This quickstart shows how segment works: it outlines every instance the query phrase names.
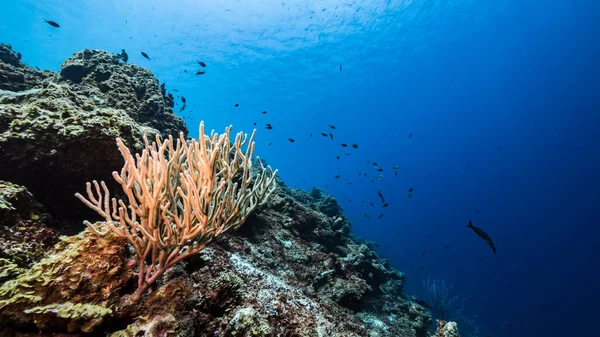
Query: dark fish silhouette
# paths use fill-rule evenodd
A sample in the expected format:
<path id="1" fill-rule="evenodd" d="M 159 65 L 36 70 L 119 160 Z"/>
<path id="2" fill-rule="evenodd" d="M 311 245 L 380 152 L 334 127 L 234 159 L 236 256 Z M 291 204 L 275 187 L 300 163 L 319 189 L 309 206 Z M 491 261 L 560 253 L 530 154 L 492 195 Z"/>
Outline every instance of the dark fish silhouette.
<path id="1" fill-rule="evenodd" d="M 202 67 L 206 67 L 206 64 L 204 62 L 200 61 L 198 61 L 199 65 Z"/>
<path id="2" fill-rule="evenodd" d="M 45 19 L 44 20 L 44 21 L 53 27 L 58 28 L 60 28 L 60 25 L 57 23 L 56 22 Z"/>
<path id="3" fill-rule="evenodd" d="M 408 138 L 412 138 L 412 133 L 410 133 Z"/>
<path id="4" fill-rule="evenodd" d="M 408 192 L 412 192 L 413 190 L 413 188 L 409 188 Z"/>
<path id="5" fill-rule="evenodd" d="M 397 176 L 398 176 L 398 174 L 395 170 L 394 174 Z"/>
<path id="6" fill-rule="evenodd" d="M 386 203 L 381 206 L 384 208 L 390 206 L 388 205 L 390 204 Z"/>
<path id="7" fill-rule="evenodd" d="M 150 60 L 149 56 L 144 52 L 141 52 L 141 55 L 145 58 L 149 60 Z"/>
<path id="8" fill-rule="evenodd" d="M 328 134 L 326 133 L 322 133 L 320 134 L 324 137 L 328 137 Z"/>
<path id="9" fill-rule="evenodd" d="M 473 226 L 471 219 L 466 227 L 471 228 L 475 233 L 477 235 L 485 241 L 490 246 L 493 251 L 494 255 L 496 255 L 496 251 L 497 247 L 496 246 L 495 247 L 491 238 L 486 232 L 479 228 L 475 226 Z"/>
<path id="10" fill-rule="evenodd" d="M 329 125 L 329 126 L 331 129 L 335 129 L 337 128 L 333 125 Z"/>
<path id="11" fill-rule="evenodd" d="M 382 218 L 384 214 L 382 212 L 378 217 L 378 219 L 381 219 Z"/>
<path id="12" fill-rule="evenodd" d="M 266 114 L 268 112 L 266 111 L 262 111 L 262 114 Z"/>
<path id="13" fill-rule="evenodd" d="M 181 96 L 181 100 L 183 104 L 184 103 L 185 105 L 186 101 L 186 100 L 184 96 Z"/>
<path id="14" fill-rule="evenodd" d="M 382 172 L 384 170 L 382 168 L 378 168 L 377 170 L 378 172 Z"/>
<path id="15" fill-rule="evenodd" d="M 379 189 L 377 193 L 378 193 L 379 196 L 382 201 L 382 203 L 385 203 L 385 200 L 383 194 L 381 193 L 381 189 Z"/>
<path id="16" fill-rule="evenodd" d="M 341 144 L 342 147 L 346 147 L 349 145 L 345 144 Z"/>
<path id="17" fill-rule="evenodd" d="M 331 132 L 330 131 L 329 135 L 332 140 L 334 139 L 334 138 Z"/>
<path id="18" fill-rule="evenodd" d="M 125 63 L 127 63 L 128 59 L 128 55 L 125 50 L 126 49 L 122 49 L 121 52 L 122 53 L 116 54 L 117 59 L 119 59 L 123 61 Z"/>
<path id="19" fill-rule="evenodd" d="M 287 139 L 292 143 L 296 142 L 295 141 L 294 139 L 290 138 Z"/>
<path id="20" fill-rule="evenodd" d="M 202 75 L 206 73 L 203 71 L 199 71 L 195 74 L 198 75 Z"/>
<path id="21" fill-rule="evenodd" d="M 234 106 L 235 107 L 239 107 L 239 104 L 236 103 Z"/>
<path id="22" fill-rule="evenodd" d="M 342 70 L 342 64 L 340 62 L 339 68 L 341 72 Z"/>
<path id="23" fill-rule="evenodd" d="M 273 129 L 273 126 L 270 124 L 266 124 L 266 129 L 271 130 Z"/>
<path id="24" fill-rule="evenodd" d="M 337 157 L 335 158 L 339 160 L 340 158 L 340 156 L 335 156 Z"/>
<path id="25" fill-rule="evenodd" d="M 341 176 L 339 175 L 337 175 L 336 174 L 335 179 L 337 179 Z"/>
<path id="26" fill-rule="evenodd" d="M 352 147 L 355 149 L 359 148 L 358 147 L 358 145 L 356 144 L 352 144 Z"/>

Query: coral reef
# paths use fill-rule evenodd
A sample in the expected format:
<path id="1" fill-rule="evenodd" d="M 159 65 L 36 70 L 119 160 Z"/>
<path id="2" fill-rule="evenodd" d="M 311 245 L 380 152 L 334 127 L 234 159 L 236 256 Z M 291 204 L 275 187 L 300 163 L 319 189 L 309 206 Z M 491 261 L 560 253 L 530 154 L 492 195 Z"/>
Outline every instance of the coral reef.
<path id="1" fill-rule="evenodd" d="M 71 196 L 93 178 L 109 178 L 112 171 L 120 168 L 122 159 L 115 145 L 115 137 L 121 137 L 127 145 L 136 151 L 144 147 L 141 141 L 143 133 L 179 136 L 179 132 L 188 133 L 183 120 L 172 113 L 172 96 L 167 95 L 164 88 L 149 71 L 138 66 L 119 63 L 110 53 L 97 50 L 86 50 L 76 53 L 64 62 L 59 73 L 40 72 L 20 62 L 8 45 L 0 45 L 0 79 L 4 79 L 0 92 L 0 163 L 0 178 L 25 186 L 45 205 L 51 214 L 63 217 L 80 218 L 81 214 L 72 211 L 82 209 Z"/>
<path id="2" fill-rule="evenodd" d="M 451 322 L 442 320 L 437 320 L 437 324 L 438 324 L 436 332 L 434 336 L 432 337 L 459 337 L 457 325 L 455 322 Z"/>
<path id="3" fill-rule="evenodd" d="M 16 255 L 9 250 L 0 262 L 0 335 L 25 337 L 98 335 L 117 337 L 168 336 L 333 336 L 364 336 L 425 337 L 433 319 L 427 309 L 403 294 L 404 276 L 378 257 L 372 247 L 352 237 L 349 222 L 335 198 L 316 189 L 310 193 L 289 188 L 278 178 L 277 187 L 265 204 L 257 208 L 238 231 L 225 234 L 201 252 L 176 264 L 162 275 L 138 301 L 131 301 L 129 296 L 135 288 L 137 268 L 134 253 L 123 238 L 112 235 L 101 237 L 88 230 L 63 238 L 44 254 L 21 264 L 11 258 Z M 103 92 L 100 88 L 113 77 L 101 74 L 106 69 L 113 71 L 132 66 L 109 62 L 93 61 L 108 58 L 104 52 L 84 51 L 76 55 L 63 75 L 55 74 L 41 80 L 25 91 L 0 91 L 0 121 L 0 179 L 9 176 L 24 187 L 7 183 L 0 185 L 0 212 L 8 212 L 1 225 L 12 229 L 33 214 L 50 219 L 26 190 L 31 191 L 44 207 L 63 206 L 64 198 L 71 189 L 81 190 L 84 179 L 99 178 L 122 166 L 123 162 L 115 148 L 113 135 L 122 137 L 133 152 L 139 152 L 142 129 L 149 127 L 161 132 L 159 125 L 144 124 L 144 113 L 136 114 L 121 108 L 94 105 L 82 94 L 90 81 L 90 95 L 97 87 L 105 104 L 129 89 L 118 87 L 116 82 Z M 64 232 L 64 217 L 79 220 L 96 218 L 80 211 L 64 207 L 53 218 L 55 230 Z M 84 116 L 71 127 L 58 117 L 71 106 L 73 116 Z M 15 118 L 29 121 L 27 128 L 16 130 L 12 124 Z M 37 150 L 36 145 L 48 149 L 59 148 L 54 156 Z M 99 119 L 112 123 L 111 127 L 101 128 L 96 124 Z M 42 238 L 31 236 L 29 245 L 42 244 Z M 24 179 L 25 174 L 44 174 L 36 179 Z M 16 242 L 13 232 L 6 230 L 6 237 Z M 3 56 L 4 67 L 16 67 Z M 43 183 L 55 184 L 55 189 L 38 185 Z M 37 130 L 28 138 L 26 129 Z M 37 113 L 33 112 L 32 102 L 37 102 Z M 102 151 L 101 158 L 90 151 Z M 13 173 L 12 167 L 17 167 L 21 174 Z"/>

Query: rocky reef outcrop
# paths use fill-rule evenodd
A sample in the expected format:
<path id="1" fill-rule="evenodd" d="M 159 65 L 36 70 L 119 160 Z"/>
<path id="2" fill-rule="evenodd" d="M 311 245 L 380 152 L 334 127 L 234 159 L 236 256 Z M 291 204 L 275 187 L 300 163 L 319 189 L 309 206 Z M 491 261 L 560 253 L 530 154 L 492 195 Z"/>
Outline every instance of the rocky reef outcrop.
<path id="1" fill-rule="evenodd" d="M 85 206 L 67 208 L 65 199 L 73 190 L 82 191 L 84 181 L 106 177 L 123 165 L 113 137 L 121 136 L 132 150 L 139 148 L 143 130 L 164 134 L 174 132 L 177 119 L 173 116 L 172 129 L 157 124 L 146 108 L 169 109 L 168 95 L 154 105 L 155 95 L 139 95 L 137 109 L 118 104 L 136 90 L 130 83 L 140 83 L 140 90 L 157 89 L 143 70 L 108 60 L 109 54 L 98 51 L 83 51 L 64 63 L 61 73 L 41 75 L 23 90 L 0 90 L 0 178 L 11 182 L 0 182 L 0 268 L 8 271 L 0 273 L 0 336 L 109 336 L 113 337 L 182 336 L 378 336 L 427 337 L 432 318 L 427 309 L 404 294 L 404 275 L 379 258 L 371 246 L 352 237 L 349 222 L 335 198 L 317 189 L 307 192 L 286 187 L 283 181 L 278 180 L 278 188 L 266 203 L 250 216 L 238 231 L 224 235 L 214 244 L 172 268 L 138 301 L 132 302 L 129 297 L 136 287 L 136 269 L 131 250 L 123 239 L 111 236 L 101 238 L 87 230 L 58 239 L 58 234 L 64 234 L 66 219 L 97 219 L 93 215 L 77 211 Z M 2 59 L 1 70 L 18 67 Z M 31 233 L 21 235 L 19 228 L 32 227 Z"/>
<path id="2" fill-rule="evenodd" d="M 115 145 L 115 138 L 120 136 L 130 148 L 137 150 L 142 148 L 141 138 L 143 133 L 179 136 L 180 131 L 187 135 L 187 129 L 182 119 L 172 113 L 173 98 L 149 71 L 135 65 L 120 63 L 112 54 L 98 50 L 86 50 L 76 53 L 63 63 L 59 72 L 39 71 L 22 63 L 16 53 L 7 45 L 0 45 L 0 164 L 0 179 L 26 186 L 47 208 L 54 216 L 75 218 L 79 216 L 73 194 L 82 189 L 87 181 L 97 177 L 111 182 L 110 173 L 121 168 L 122 158 Z"/>

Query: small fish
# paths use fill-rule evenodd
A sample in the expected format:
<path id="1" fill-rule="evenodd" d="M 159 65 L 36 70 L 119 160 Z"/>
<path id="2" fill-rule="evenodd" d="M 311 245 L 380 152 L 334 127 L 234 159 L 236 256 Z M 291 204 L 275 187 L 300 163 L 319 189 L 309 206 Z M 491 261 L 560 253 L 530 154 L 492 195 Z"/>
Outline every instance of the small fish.
<path id="1" fill-rule="evenodd" d="M 201 75 L 205 74 L 205 71 L 199 71 L 195 74 L 197 75 Z"/>
<path id="2" fill-rule="evenodd" d="M 44 21 L 53 27 L 58 28 L 60 28 L 60 25 L 57 23 L 56 22 L 45 19 L 44 20 Z"/>
<path id="3" fill-rule="evenodd" d="M 312 139 L 313 136 L 312 133 L 309 133 L 309 135 Z"/>
<path id="4" fill-rule="evenodd" d="M 320 134 L 324 137 L 328 137 L 328 134 L 326 133 L 322 133 Z"/>
<path id="5" fill-rule="evenodd" d="M 474 208 L 474 209 L 477 215 L 478 213 L 479 215 L 479 210 L 476 208 Z"/>
<path id="6" fill-rule="evenodd" d="M 409 137 L 409 139 L 412 138 L 412 131 L 409 135 L 408 139 Z"/>
<path id="7" fill-rule="evenodd" d="M 382 212 L 378 217 L 378 219 L 381 219 L 382 218 L 384 214 Z"/>
<path id="8" fill-rule="evenodd" d="M 173 89 L 170 91 L 174 92 L 178 92 L 178 90 L 177 89 Z"/>
<path id="9" fill-rule="evenodd" d="M 186 104 L 186 100 L 184 96 L 181 96 L 181 99 L 182 103 Z"/>
<path id="10" fill-rule="evenodd" d="M 373 207 L 376 206 L 371 202 L 368 203 Z"/>
<path id="11" fill-rule="evenodd" d="M 337 175 L 336 174 L 335 179 L 337 179 L 341 176 L 339 175 Z"/>
<path id="12" fill-rule="evenodd" d="M 339 160 L 340 158 L 340 156 L 335 156 L 337 157 L 335 158 Z"/>
<path id="13" fill-rule="evenodd" d="M 389 205 L 390 204 L 386 203 L 382 205 L 382 208 L 388 207 Z"/>
<path id="14" fill-rule="evenodd" d="M 364 214 L 364 216 L 366 219 L 370 219 L 368 215 L 366 214 Z"/>
<path id="15" fill-rule="evenodd" d="M 339 66 L 340 72 L 342 71 L 342 66 L 341 62 Z"/>
<path id="16" fill-rule="evenodd" d="M 293 143 L 296 141 L 292 138 L 288 138 L 288 142 L 289 140 L 292 144 Z"/>
<path id="17" fill-rule="evenodd" d="M 346 147 L 349 145 L 342 143 L 344 144 L 341 144 L 342 147 Z"/>
<path id="18" fill-rule="evenodd" d="M 392 169 L 396 170 L 397 169 L 400 167 L 397 165 L 395 165 L 395 167 L 394 165 Z"/>
<path id="19" fill-rule="evenodd" d="M 493 251 L 494 255 L 496 255 L 496 251 L 497 247 L 496 246 L 495 247 L 491 238 L 486 232 L 481 229 L 477 227 L 473 226 L 471 219 L 466 227 L 470 228 L 474 231 L 476 235 L 483 239 L 489 245 Z"/>
<path id="20" fill-rule="evenodd" d="M 450 257 L 446 255 L 445 257 L 447 260 L 451 260 L 451 258 Z"/>
<path id="21" fill-rule="evenodd" d="M 398 175 L 397 171 L 394 172 L 395 176 L 399 176 Z"/>
<path id="22" fill-rule="evenodd" d="M 413 190 L 413 188 L 409 188 L 408 191 L 408 192 L 412 192 Z"/>
<path id="23" fill-rule="evenodd" d="M 352 147 L 355 149 L 359 148 L 358 147 L 358 145 L 356 144 L 352 144 Z"/>
<path id="24" fill-rule="evenodd" d="M 22 59 L 22 55 L 19 51 L 16 55 L 17 55 L 17 59 L 20 61 Z"/>
<path id="25" fill-rule="evenodd" d="M 446 244 L 443 246 L 447 249 L 451 249 L 452 248 L 448 245 Z"/>
<path id="26" fill-rule="evenodd" d="M 141 55 L 145 58 L 149 60 L 150 60 L 149 56 L 144 52 L 141 52 Z"/>
<path id="27" fill-rule="evenodd" d="M 337 128 L 333 125 L 329 125 L 329 126 L 331 129 L 335 129 Z"/>
<path id="28" fill-rule="evenodd" d="M 413 195 L 410 193 L 407 194 L 408 199 L 414 199 Z"/>
<path id="29" fill-rule="evenodd" d="M 186 104 L 183 104 L 179 111 L 179 112 L 183 112 L 187 106 Z"/>
<path id="30" fill-rule="evenodd" d="M 334 138 L 331 132 L 330 131 L 329 135 L 332 140 L 334 139 Z"/>
<path id="31" fill-rule="evenodd" d="M 204 62 L 200 61 L 198 61 L 199 65 L 202 67 L 206 67 L 206 64 Z"/>
<path id="32" fill-rule="evenodd" d="M 262 111 L 262 114 L 267 114 L 267 111 Z"/>
<path id="33" fill-rule="evenodd" d="M 273 126 L 270 124 L 266 124 L 266 129 L 271 130 L 273 129 Z"/>
<path id="34" fill-rule="evenodd" d="M 235 103 L 237 104 L 234 104 L 234 107 L 239 107 L 239 104 Z"/>
<path id="35" fill-rule="evenodd" d="M 268 146 L 271 146 L 272 144 L 273 143 L 269 143 Z"/>
<path id="36" fill-rule="evenodd" d="M 258 124 L 255 122 L 253 122 L 253 125 L 256 126 Z"/>
<path id="37" fill-rule="evenodd" d="M 344 154 L 348 156 L 351 155 L 351 153 L 347 153 L 349 152 L 346 153 Z"/>
<path id="38" fill-rule="evenodd" d="M 373 165 L 374 166 L 378 166 L 377 162 L 373 162 L 372 166 Z"/>
<path id="39" fill-rule="evenodd" d="M 381 193 L 381 189 L 379 189 L 377 193 L 378 193 L 378 195 L 380 198 L 383 204 L 384 202 L 385 204 L 385 200 L 383 194 Z"/>
<path id="40" fill-rule="evenodd" d="M 426 255 L 426 251 L 423 251 L 421 255 L 421 256 L 425 256 Z"/>

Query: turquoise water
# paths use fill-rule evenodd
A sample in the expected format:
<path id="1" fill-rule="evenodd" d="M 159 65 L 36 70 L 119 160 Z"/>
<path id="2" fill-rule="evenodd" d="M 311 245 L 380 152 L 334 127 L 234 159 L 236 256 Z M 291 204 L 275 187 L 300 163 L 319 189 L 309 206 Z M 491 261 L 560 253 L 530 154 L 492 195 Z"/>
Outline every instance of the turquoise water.
<path id="1" fill-rule="evenodd" d="M 414 1 L 277 1 L 173 1 L 52 1 L 3 1 L 0 5 L 0 40 L 22 53 L 24 62 L 45 69 L 58 70 L 62 61 L 75 52 L 89 47 L 117 53 L 124 48 L 129 54 L 129 62 L 148 68 L 178 96 L 185 96 L 188 107 L 181 113 L 194 136 L 201 120 L 219 132 L 232 123 L 234 131 L 258 129 L 256 153 L 276 167 L 287 184 L 305 189 L 317 186 L 334 195 L 345 209 L 355 233 L 379 244 L 379 253 L 407 275 L 407 292 L 420 295 L 423 278 L 443 278 L 465 297 L 465 311 L 491 336 L 566 336 L 593 335 L 591 323 L 597 313 L 600 256 L 596 250 L 599 233 L 600 109 L 598 70 L 600 31 L 597 21 L 600 5 L 591 1 Z M 485 229 L 499 246 L 497 256 L 465 226 L 470 221 Z M 382 210 L 377 192 L 380 188 L 390 206 Z M 195 75 L 201 68 L 197 61 L 206 62 L 205 75 Z M 359 149 L 341 148 L 340 143 L 357 144 Z M 57 21 L 61 28 L 50 27 L 43 19 Z M 377 172 L 371 162 L 377 162 L 383 171 Z M 408 188 L 414 188 L 412 200 L 407 197 Z M 334 139 L 319 135 L 332 132 Z M 267 122 L 275 129 L 264 129 Z"/>

